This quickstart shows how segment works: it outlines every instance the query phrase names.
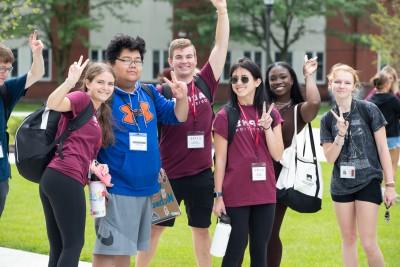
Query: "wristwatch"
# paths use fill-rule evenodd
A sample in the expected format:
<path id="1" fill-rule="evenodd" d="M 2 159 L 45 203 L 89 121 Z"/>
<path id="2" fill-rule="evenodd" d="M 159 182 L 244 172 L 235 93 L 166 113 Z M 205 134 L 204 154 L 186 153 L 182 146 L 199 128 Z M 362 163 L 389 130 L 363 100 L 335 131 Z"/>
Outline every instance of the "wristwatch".
<path id="1" fill-rule="evenodd" d="M 223 195 L 223 193 L 221 192 L 214 192 L 214 198 L 222 197 Z"/>

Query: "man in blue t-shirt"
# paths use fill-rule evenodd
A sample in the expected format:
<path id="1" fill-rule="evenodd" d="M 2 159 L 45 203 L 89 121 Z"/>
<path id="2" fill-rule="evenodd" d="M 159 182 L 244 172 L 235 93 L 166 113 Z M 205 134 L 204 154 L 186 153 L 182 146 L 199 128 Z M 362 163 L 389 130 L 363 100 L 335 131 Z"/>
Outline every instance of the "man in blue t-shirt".
<path id="1" fill-rule="evenodd" d="M 185 83 L 177 81 L 173 72 L 171 81 L 167 81 L 171 87 L 175 100 L 168 100 L 158 93 L 157 89 L 152 85 L 143 85 L 140 81 L 143 68 L 143 58 L 145 51 L 145 41 L 139 37 L 134 38 L 126 35 L 117 35 L 109 44 L 106 51 L 107 60 L 114 70 L 116 77 L 116 85 L 110 105 L 113 118 L 113 131 L 115 140 L 114 144 L 101 149 L 98 156 L 99 161 L 108 165 L 113 185 L 109 190 L 106 216 L 95 220 L 96 239 L 94 249 L 93 266 L 130 266 L 130 256 L 136 255 L 137 251 L 149 249 L 152 212 L 151 196 L 159 190 L 158 176 L 161 166 L 160 154 L 158 146 L 157 123 L 168 124 L 177 124 L 186 120 L 188 113 L 188 107 L 187 88 Z"/>
<path id="2" fill-rule="evenodd" d="M 37 34 L 36 31 L 29 36 L 29 44 L 31 48 L 33 58 L 33 62 L 31 68 L 28 73 L 17 78 L 7 79 L 13 68 L 14 57 L 11 50 L 0 42 L 0 110 L 1 114 L 0 119 L 0 218 L 4 208 L 6 199 L 9 188 L 8 183 L 8 179 L 11 175 L 10 166 L 8 160 L 8 136 L 6 132 L 6 128 L 9 115 L 19 99 L 25 95 L 26 89 L 42 78 L 44 74 L 44 62 L 42 53 L 43 45 L 41 41 L 37 39 Z"/>

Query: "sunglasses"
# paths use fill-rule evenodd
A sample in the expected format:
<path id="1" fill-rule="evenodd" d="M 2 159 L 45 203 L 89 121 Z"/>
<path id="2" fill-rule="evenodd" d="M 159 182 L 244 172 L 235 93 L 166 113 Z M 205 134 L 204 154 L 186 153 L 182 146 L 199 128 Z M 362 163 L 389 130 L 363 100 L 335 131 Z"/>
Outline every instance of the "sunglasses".
<path id="1" fill-rule="evenodd" d="M 237 77 L 238 76 L 233 76 L 232 78 L 231 76 L 230 83 L 233 84 L 237 84 L 239 80 L 240 80 L 242 84 L 247 84 L 249 81 L 249 77 L 245 76 Z"/>

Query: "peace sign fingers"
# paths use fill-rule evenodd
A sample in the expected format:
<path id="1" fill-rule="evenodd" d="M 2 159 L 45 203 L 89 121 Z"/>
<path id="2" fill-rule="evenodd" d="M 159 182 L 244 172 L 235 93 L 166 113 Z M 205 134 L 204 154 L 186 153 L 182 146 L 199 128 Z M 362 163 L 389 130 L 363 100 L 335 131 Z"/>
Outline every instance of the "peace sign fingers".
<path id="1" fill-rule="evenodd" d="M 182 82 L 183 81 L 178 81 L 174 72 L 175 71 L 171 71 L 171 80 L 168 79 L 164 77 L 164 81 L 170 86 L 173 96 L 177 99 L 181 99 L 185 97 L 187 94 L 187 87 L 186 83 Z"/>
<path id="2" fill-rule="evenodd" d="M 349 126 L 349 122 L 344 119 L 343 114 L 340 107 L 338 107 L 339 113 L 339 117 L 332 109 L 331 111 L 332 115 L 336 118 L 337 121 L 336 126 L 338 130 L 340 136 L 344 136 L 346 133 Z"/>

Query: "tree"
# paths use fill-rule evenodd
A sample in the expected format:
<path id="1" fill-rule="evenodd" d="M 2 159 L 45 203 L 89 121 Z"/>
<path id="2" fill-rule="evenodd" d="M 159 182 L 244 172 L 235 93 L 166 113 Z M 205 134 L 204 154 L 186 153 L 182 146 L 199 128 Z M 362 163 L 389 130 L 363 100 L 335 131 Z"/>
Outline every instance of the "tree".
<path id="1" fill-rule="evenodd" d="M 53 56 L 56 67 L 56 81 L 60 82 L 64 79 L 64 75 L 70 64 L 70 59 L 71 51 L 74 41 L 78 40 L 87 46 L 88 44 L 87 36 L 81 33 L 85 30 L 99 30 L 102 26 L 102 21 L 105 12 L 111 13 L 122 22 L 130 22 L 133 20 L 127 19 L 128 15 L 124 13 L 123 4 L 139 4 L 142 0 L 40 0 L 30 0 L 28 11 L 24 11 L 25 13 L 23 17 L 16 15 L 17 21 L 21 27 L 14 27 L 14 36 L 26 36 L 33 28 L 44 34 L 44 41 L 46 46 L 52 48 Z M 5 24 L 4 17 L 5 13 L 1 9 L 0 18 L 0 25 Z M 5 0 L 11 3 L 16 1 Z M 22 3 L 26 1 L 17 1 Z"/>
<path id="2" fill-rule="evenodd" d="M 0 4 L 0 41 L 10 38 L 14 38 L 16 32 L 18 32 L 21 27 L 21 21 L 22 17 L 28 13 L 38 12 L 35 10 L 31 10 L 31 0 L 24 1 L 8 0 L 2 0 Z"/>
<path id="3" fill-rule="evenodd" d="M 327 16 L 341 14 L 345 16 L 352 15 L 359 15 L 363 13 L 364 9 L 373 4 L 374 0 L 356 0 L 352 1 L 340 0 L 275 0 L 271 24 L 273 25 L 270 37 L 274 45 L 278 48 L 281 60 L 287 60 L 288 53 L 291 46 L 301 38 L 310 29 L 306 29 L 305 23 L 307 19 L 313 16 Z M 229 0 L 228 3 L 231 31 L 231 39 L 240 42 L 245 42 L 261 48 L 267 53 L 265 36 L 266 26 L 266 14 L 263 0 Z M 196 8 L 190 8 L 176 9 L 174 22 L 174 26 L 188 33 L 188 37 L 194 32 L 198 32 L 200 44 L 209 44 L 213 41 L 215 28 L 215 15 L 210 16 L 213 12 L 213 7 L 207 1 L 201 0 L 201 5 L 196 3 Z M 169 0 L 175 3 L 181 1 L 177 0 Z"/>
<path id="4" fill-rule="evenodd" d="M 377 11 L 370 16 L 374 24 L 379 28 L 380 32 L 379 34 L 374 34 L 368 35 L 371 43 L 371 49 L 376 52 L 379 53 L 383 62 L 387 63 L 391 65 L 399 71 L 400 71 L 400 51 L 398 47 L 400 43 L 400 0 L 393 0 L 389 1 L 380 1 L 377 5 Z"/>

